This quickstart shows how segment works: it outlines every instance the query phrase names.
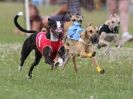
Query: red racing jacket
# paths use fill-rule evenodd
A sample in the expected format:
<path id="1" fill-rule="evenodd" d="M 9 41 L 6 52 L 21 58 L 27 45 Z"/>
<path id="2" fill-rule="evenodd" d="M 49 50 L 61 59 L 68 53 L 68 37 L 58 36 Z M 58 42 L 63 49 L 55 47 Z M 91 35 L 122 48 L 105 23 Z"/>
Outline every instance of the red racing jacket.
<path id="1" fill-rule="evenodd" d="M 54 60 L 56 56 L 56 55 L 61 47 L 63 46 L 63 42 L 61 40 L 57 41 L 52 41 L 46 38 L 46 32 L 39 32 L 36 37 L 36 45 L 41 54 L 43 54 L 43 49 L 48 46 L 49 47 L 52 49 L 51 58 Z"/>

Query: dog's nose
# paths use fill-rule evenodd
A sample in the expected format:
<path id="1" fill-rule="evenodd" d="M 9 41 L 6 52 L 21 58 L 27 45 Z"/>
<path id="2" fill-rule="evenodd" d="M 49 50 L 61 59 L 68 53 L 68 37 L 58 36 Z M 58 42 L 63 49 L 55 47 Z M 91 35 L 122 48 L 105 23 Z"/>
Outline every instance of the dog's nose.
<path id="1" fill-rule="evenodd" d="M 98 43 L 99 39 L 98 40 L 98 35 L 96 33 L 91 39 L 92 43 L 94 44 Z"/>

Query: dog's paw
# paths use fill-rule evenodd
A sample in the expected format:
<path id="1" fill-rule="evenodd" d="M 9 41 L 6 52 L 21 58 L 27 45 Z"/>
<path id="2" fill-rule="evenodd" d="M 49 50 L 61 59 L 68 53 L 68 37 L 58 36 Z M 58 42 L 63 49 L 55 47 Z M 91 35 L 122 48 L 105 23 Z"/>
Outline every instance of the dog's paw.
<path id="1" fill-rule="evenodd" d="M 104 74 L 105 72 L 105 70 L 103 68 L 100 72 L 100 74 Z"/>
<path id="2" fill-rule="evenodd" d="M 63 59 L 59 57 L 58 59 L 54 64 L 54 66 L 63 66 Z"/>
<path id="3" fill-rule="evenodd" d="M 95 57 L 96 53 L 96 52 L 95 50 L 92 54 L 92 57 Z"/>
<path id="4" fill-rule="evenodd" d="M 27 75 L 27 79 L 31 79 L 32 77 L 32 75 Z"/>
<path id="5" fill-rule="evenodd" d="M 96 51 L 95 51 L 91 53 L 89 53 L 86 55 L 90 58 L 95 57 L 96 53 Z"/>
<path id="6" fill-rule="evenodd" d="M 23 16 L 23 12 L 20 12 L 16 15 L 20 16 Z"/>
<path id="7" fill-rule="evenodd" d="M 58 61 L 54 63 L 54 66 L 57 66 L 55 67 L 59 66 L 60 63 Z"/>
<path id="8" fill-rule="evenodd" d="M 22 71 L 22 66 L 18 66 L 18 71 Z"/>
<path id="9" fill-rule="evenodd" d="M 97 66 L 96 69 L 97 72 L 101 74 L 104 74 L 105 72 L 105 70 L 100 68 L 100 66 Z"/>

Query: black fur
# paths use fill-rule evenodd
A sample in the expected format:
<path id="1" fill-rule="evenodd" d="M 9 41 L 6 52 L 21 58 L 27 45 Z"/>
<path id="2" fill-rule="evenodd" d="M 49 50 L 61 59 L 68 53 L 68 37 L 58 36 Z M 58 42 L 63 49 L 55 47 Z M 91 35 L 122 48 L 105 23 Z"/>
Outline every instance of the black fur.
<path id="1" fill-rule="evenodd" d="M 20 30 L 26 33 L 35 33 L 33 34 L 26 39 L 23 44 L 22 51 L 21 49 L 20 67 L 22 68 L 26 59 L 33 49 L 34 51 L 35 49 L 35 57 L 34 61 L 31 65 L 30 69 L 29 70 L 28 77 L 31 78 L 32 76 L 32 72 L 35 66 L 39 64 L 40 60 L 42 57 L 42 55 L 45 59 L 45 62 L 50 65 L 51 65 L 51 69 L 53 69 L 54 65 L 54 62 L 51 58 L 51 52 L 52 52 L 50 47 L 47 47 L 43 49 L 43 55 L 41 54 L 37 48 L 36 43 L 36 41 L 37 31 L 33 31 L 29 30 L 29 31 L 23 28 L 19 25 L 17 21 L 19 16 L 20 15 L 16 15 L 14 18 L 14 22 L 16 27 Z M 60 48 L 58 54 L 60 55 L 58 56 L 64 59 L 65 54 L 65 50 L 64 46 Z M 50 39 L 50 32 L 49 30 L 46 34 L 47 39 Z"/>

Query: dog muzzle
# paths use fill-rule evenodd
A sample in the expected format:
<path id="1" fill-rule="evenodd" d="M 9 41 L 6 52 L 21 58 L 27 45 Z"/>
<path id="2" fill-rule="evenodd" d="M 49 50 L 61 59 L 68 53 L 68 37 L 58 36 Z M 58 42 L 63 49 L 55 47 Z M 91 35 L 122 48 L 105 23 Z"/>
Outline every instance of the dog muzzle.
<path id="1" fill-rule="evenodd" d="M 94 45 L 95 44 L 99 42 L 98 35 L 94 35 L 91 37 L 91 41 Z"/>
<path id="2" fill-rule="evenodd" d="M 114 27 L 113 32 L 118 33 L 119 31 L 119 26 L 115 26 L 117 27 Z"/>
<path id="3" fill-rule="evenodd" d="M 64 29 L 62 28 L 55 28 L 57 29 L 52 29 L 52 32 L 55 33 L 55 34 L 61 41 L 63 39 L 64 35 Z"/>

